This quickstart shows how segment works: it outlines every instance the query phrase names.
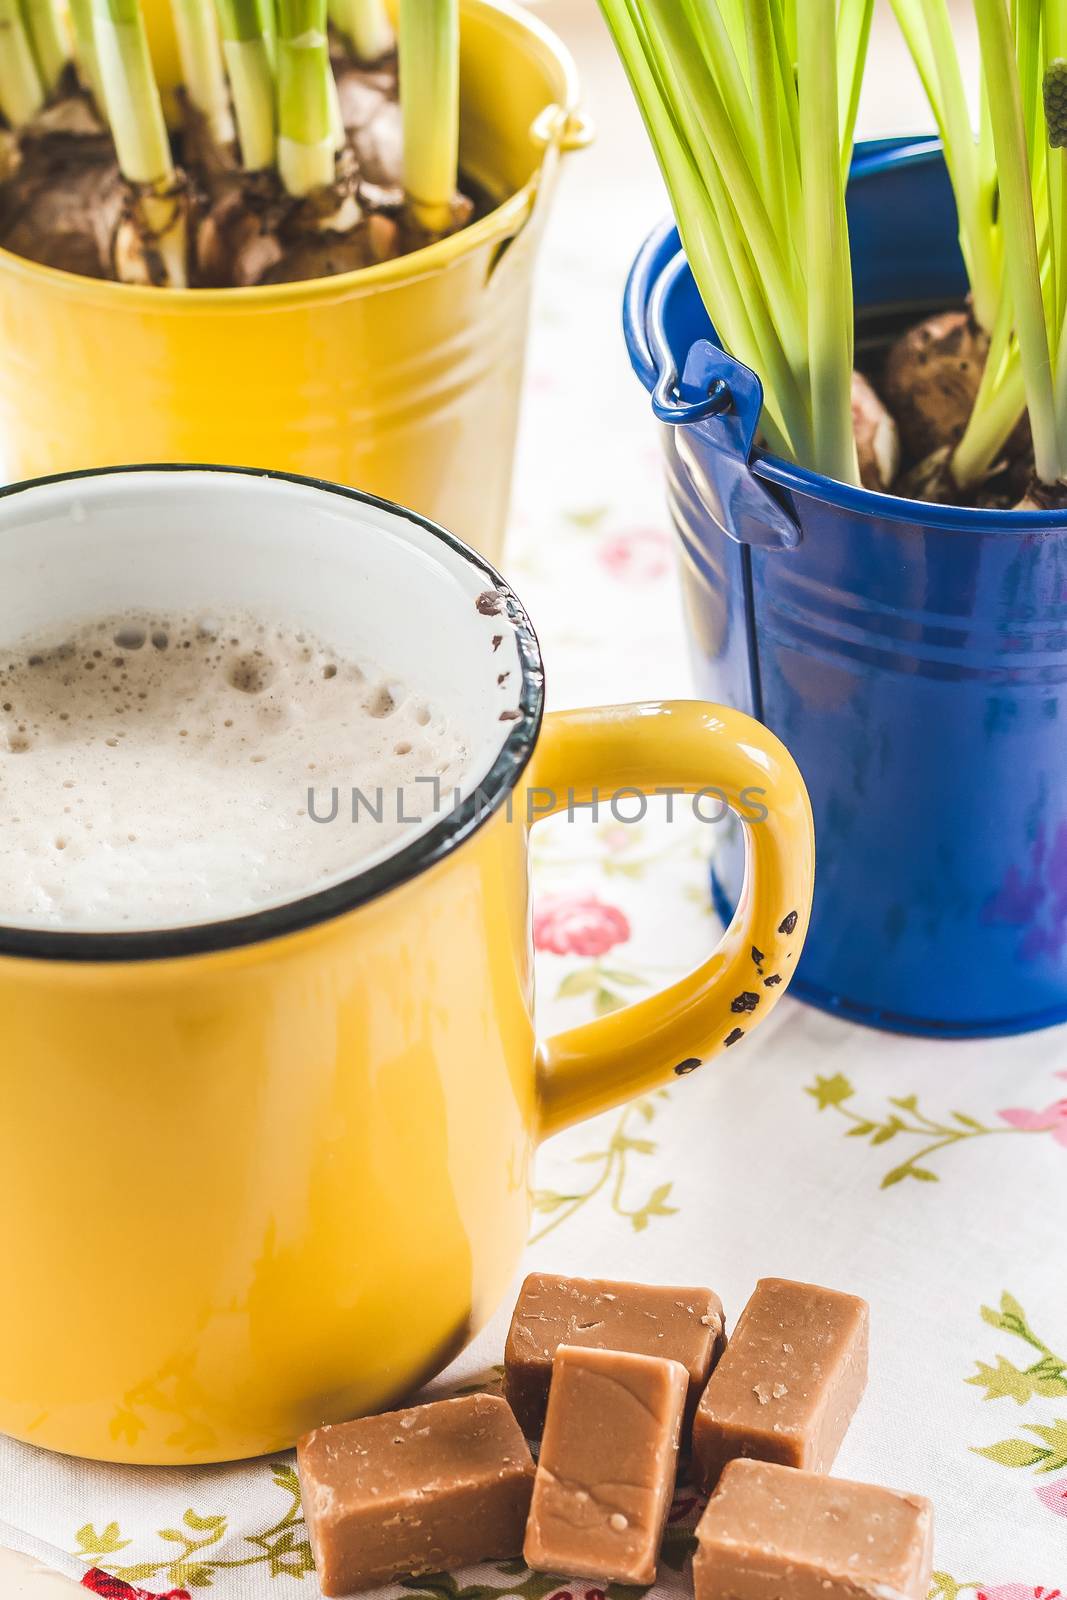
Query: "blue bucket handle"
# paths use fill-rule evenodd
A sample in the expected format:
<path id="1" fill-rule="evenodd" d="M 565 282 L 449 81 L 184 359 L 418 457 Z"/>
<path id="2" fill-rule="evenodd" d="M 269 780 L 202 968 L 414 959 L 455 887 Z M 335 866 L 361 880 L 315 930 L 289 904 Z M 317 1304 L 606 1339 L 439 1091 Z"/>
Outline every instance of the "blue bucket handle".
<path id="1" fill-rule="evenodd" d="M 707 512 L 724 534 L 739 543 L 769 548 L 795 548 L 801 541 L 801 528 L 795 517 L 753 472 L 751 459 L 763 406 L 763 386 L 756 373 L 707 339 L 697 340 L 690 348 L 680 380 L 665 330 L 666 300 L 680 274 L 688 269 L 684 253 L 679 252 L 657 281 L 649 305 L 648 338 L 657 375 L 651 397 L 652 410 L 660 421 L 678 430 L 675 440 L 679 455 Z"/>

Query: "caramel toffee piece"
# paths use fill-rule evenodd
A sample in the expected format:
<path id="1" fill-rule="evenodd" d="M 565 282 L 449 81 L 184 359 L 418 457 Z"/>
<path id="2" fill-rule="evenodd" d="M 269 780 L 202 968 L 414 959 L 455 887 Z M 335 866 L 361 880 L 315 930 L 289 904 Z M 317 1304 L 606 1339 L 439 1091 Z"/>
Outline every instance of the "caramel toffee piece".
<path id="1" fill-rule="evenodd" d="M 762 1279 L 743 1311 L 724 1355 L 714 1371 L 697 1408 L 693 1428 L 693 1454 L 704 1488 L 712 1489 L 727 1461 L 737 1457 L 748 1457 L 818 1472 L 828 1471 L 864 1389 L 867 1375 L 868 1306 L 857 1297 L 810 1285 L 778 1279 Z"/>
<path id="2" fill-rule="evenodd" d="M 830 1478 L 763 1462 L 736 1459 L 728 1464 L 697 1528 L 698 1549 L 694 1562 L 695 1600 L 779 1600 L 785 1593 L 793 1600 L 925 1600 L 932 1568 L 932 1507 L 926 1499 L 875 1486 Z"/>
<path id="3" fill-rule="evenodd" d="M 516 1557 L 521 1550 L 535 1472 L 530 1452 L 505 1400 L 474 1394 L 317 1429 L 298 1442 L 297 1455 L 304 1513 L 322 1593 L 334 1597 L 373 1587 L 399 1576 L 449 1570 L 482 1560 Z"/>
<path id="4" fill-rule="evenodd" d="M 505 1349 L 505 1394 L 528 1438 L 539 1438 L 544 1424 L 554 1356 L 561 1343 L 584 1348 L 613 1349 L 673 1359 L 685 1366 L 689 1379 L 688 1416 L 692 1412 L 724 1345 L 722 1303 L 709 1289 L 668 1287 L 599 1280 L 585 1280 L 534 1273 L 525 1279 L 514 1312 Z"/>
<path id="5" fill-rule="evenodd" d="M 557 1354 L 524 1548 L 525 1562 L 534 1570 L 645 1586 L 654 1582 L 656 1558 L 673 1492 L 679 1440 L 688 1381 L 683 1365 L 659 1357 L 562 1345 Z"/>

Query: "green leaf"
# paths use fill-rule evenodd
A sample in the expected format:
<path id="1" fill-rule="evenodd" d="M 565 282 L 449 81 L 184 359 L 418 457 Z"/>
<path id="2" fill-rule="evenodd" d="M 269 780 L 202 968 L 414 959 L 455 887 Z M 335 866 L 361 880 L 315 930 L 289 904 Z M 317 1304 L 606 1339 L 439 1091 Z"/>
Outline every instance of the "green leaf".
<path id="1" fill-rule="evenodd" d="M 602 869 L 606 876 L 621 876 L 636 880 L 641 878 L 645 871 L 645 864 L 639 861 L 629 862 L 614 858 L 609 858 L 604 861 Z"/>
<path id="2" fill-rule="evenodd" d="M 666 1215 L 677 1214 L 677 1208 L 666 1205 L 666 1201 L 672 1190 L 672 1182 L 668 1181 L 656 1187 L 653 1191 L 646 1205 L 645 1210 L 658 1215 Z"/>
<path id="3" fill-rule="evenodd" d="M 602 986 L 597 991 L 594 1006 L 597 1016 L 603 1016 L 609 1014 L 623 1007 L 624 1003 L 620 997 L 606 987 Z"/>
<path id="4" fill-rule="evenodd" d="M 600 982 L 600 976 L 596 967 L 589 967 L 573 971 L 561 980 L 557 990 L 557 998 L 575 997 L 595 990 Z"/>
<path id="5" fill-rule="evenodd" d="M 133 1541 L 121 1539 L 119 1523 L 112 1521 L 102 1531 L 97 1532 L 92 1523 L 85 1523 L 75 1534 L 77 1543 L 86 1554 L 99 1555 L 113 1553 L 128 1547 Z"/>
<path id="6" fill-rule="evenodd" d="M 639 1113 L 646 1122 L 654 1121 L 655 1111 L 651 1102 L 647 1098 L 633 1102 L 632 1109 Z"/>
<path id="7" fill-rule="evenodd" d="M 938 1175 L 928 1169 L 917 1167 L 910 1162 L 906 1162 L 888 1172 L 883 1178 L 880 1187 L 884 1189 L 892 1186 L 910 1177 L 922 1182 L 940 1182 Z"/>
<path id="8" fill-rule="evenodd" d="M 1067 1419 L 1057 1419 L 1051 1426 L 1035 1424 L 1023 1424 L 1026 1430 L 1045 1442 L 1049 1449 L 1045 1454 L 1046 1458 L 1038 1469 L 1044 1473 L 1067 1467 Z"/>
<path id="9" fill-rule="evenodd" d="M 272 1464 L 271 1470 L 274 1483 L 279 1487 L 299 1498 L 300 1494 L 299 1481 L 295 1470 L 289 1463 L 279 1462 Z"/>
<path id="10" fill-rule="evenodd" d="M 876 1123 L 864 1120 L 851 1125 L 846 1131 L 846 1137 L 864 1137 L 873 1132 L 877 1125 Z"/>
<path id="11" fill-rule="evenodd" d="M 168 1568 L 168 1579 L 174 1586 L 208 1587 L 213 1585 L 212 1569 L 206 1564 L 195 1562 L 177 1561 Z"/>
<path id="12" fill-rule="evenodd" d="M 591 507 L 565 510 L 563 514 L 566 520 L 574 526 L 584 531 L 595 530 L 607 515 L 609 509 L 608 505 L 590 506 Z"/>
<path id="13" fill-rule="evenodd" d="M 989 1447 L 975 1448 L 973 1452 L 1003 1466 L 1013 1468 L 1031 1468 L 1044 1461 L 1049 1455 L 1048 1451 L 1021 1439 L 1003 1440 Z"/>
<path id="14" fill-rule="evenodd" d="M 632 1227 L 635 1232 L 643 1232 L 648 1228 L 649 1220 L 647 1212 L 643 1210 L 631 1215 L 631 1221 Z"/>
<path id="15" fill-rule="evenodd" d="M 871 1141 L 872 1147 L 881 1145 L 892 1138 L 903 1129 L 904 1125 L 894 1114 L 889 1120 L 878 1128 Z"/>
<path id="16" fill-rule="evenodd" d="M 578 1196 L 558 1193 L 551 1191 L 535 1191 L 532 1202 L 532 1206 L 535 1213 L 544 1214 L 550 1214 L 556 1211 L 565 1204 L 578 1198 Z"/>
<path id="17" fill-rule="evenodd" d="M 614 1148 L 621 1151 L 630 1151 L 646 1155 L 653 1155 L 658 1147 L 655 1142 L 649 1139 L 635 1138 L 625 1135 L 618 1135 L 613 1141 Z"/>
<path id="18" fill-rule="evenodd" d="M 1019 1303 L 1011 1295 L 1004 1293 L 1001 1298 L 1000 1310 L 996 1310 L 987 1306 L 982 1306 L 980 1312 L 983 1321 L 994 1327 L 1012 1333 L 1015 1337 L 1030 1338 L 1030 1332 L 1025 1313 Z"/>
<path id="19" fill-rule="evenodd" d="M 983 1124 L 975 1118 L 963 1113 L 954 1110 L 951 1114 L 954 1119 L 964 1126 L 978 1132 L 985 1132 L 986 1130 Z"/>
<path id="20" fill-rule="evenodd" d="M 302 1527 L 289 1525 L 272 1531 L 270 1535 L 251 1539 L 250 1542 L 257 1543 L 266 1549 L 272 1560 L 299 1551 L 306 1542 Z"/>
<path id="21" fill-rule="evenodd" d="M 158 1536 L 162 1539 L 183 1544 L 187 1543 L 187 1538 L 179 1529 L 163 1529 L 159 1531 Z"/>
<path id="22" fill-rule="evenodd" d="M 184 1523 L 190 1528 L 199 1532 L 213 1532 L 220 1538 L 226 1527 L 226 1518 L 222 1516 L 200 1517 L 191 1510 L 187 1510 L 183 1518 Z"/>
<path id="23" fill-rule="evenodd" d="M 1035 1385 L 1032 1375 L 1020 1370 L 1004 1357 L 998 1355 L 995 1369 L 982 1362 L 976 1363 L 976 1373 L 965 1380 L 968 1384 L 985 1389 L 984 1400 L 1011 1398 L 1021 1407 L 1034 1397 Z"/>
<path id="24" fill-rule="evenodd" d="M 645 980 L 635 974 L 615 969 L 601 969 L 601 976 L 608 981 L 623 986 L 645 986 Z"/>
<path id="25" fill-rule="evenodd" d="M 914 1094 L 901 1097 L 889 1097 L 889 1103 L 896 1106 L 900 1109 L 913 1114 L 918 1112 L 918 1097 Z"/>
<path id="26" fill-rule="evenodd" d="M 269 1569 L 272 1577 L 286 1575 L 299 1579 L 311 1574 L 315 1569 L 309 1542 L 305 1539 L 294 1545 L 291 1550 L 279 1556 L 277 1552 L 271 1550 L 269 1558 Z"/>
<path id="27" fill-rule="evenodd" d="M 137 1584 L 143 1580 L 154 1578 L 166 1564 L 145 1562 L 128 1566 L 114 1567 L 114 1575 L 128 1584 Z"/>
<path id="28" fill-rule="evenodd" d="M 838 1073 L 828 1077 L 817 1075 L 814 1084 L 806 1088 L 805 1092 L 815 1099 L 820 1110 L 839 1105 L 851 1098 L 855 1091 L 850 1081 L 842 1074 Z"/>

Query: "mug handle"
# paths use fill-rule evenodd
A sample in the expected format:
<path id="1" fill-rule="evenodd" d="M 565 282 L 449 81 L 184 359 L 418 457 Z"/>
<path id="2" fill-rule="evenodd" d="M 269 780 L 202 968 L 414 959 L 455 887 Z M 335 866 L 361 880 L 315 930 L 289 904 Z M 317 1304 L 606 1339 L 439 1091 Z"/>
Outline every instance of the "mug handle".
<path id="1" fill-rule="evenodd" d="M 773 733 L 744 713 L 700 701 L 665 701 L 564 711 L 547 716 L 526 781 L 526 816 L 533 821 L 598 798 L 603 805 L 613 792 L 694 794 L 712 790 L 741 818 L 747 838 L 744 887 L 734 917 L 713 954 L 690 974 L 659 993 L 625 1009 L 542 1040 L 536 1049 L 541 1139 L 697 1068 L 723 1049 L 737 1043 L 770 1012 L 792 978 L 808 926 L 814 879 L 814 829 L 809 797 L 795 761 Z M 762 804 L 768 813 L 763 821 L 751 816 Z"/>

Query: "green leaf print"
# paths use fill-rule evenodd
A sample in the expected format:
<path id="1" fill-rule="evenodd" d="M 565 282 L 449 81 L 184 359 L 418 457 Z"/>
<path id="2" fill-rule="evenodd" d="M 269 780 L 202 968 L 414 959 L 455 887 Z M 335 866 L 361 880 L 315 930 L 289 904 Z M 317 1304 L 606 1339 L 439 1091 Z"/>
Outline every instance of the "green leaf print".
<path id="1" fill-rule="evenodd" d="M 615 965 L 607 968 L 599 959 L 570 972 L 560 981 L 556 993 L 558 998 L 574 998 L 589 994 L 592 998 L 594 1015 L 607 1015 L 631 1003 L 634 997 L 625 993 L 632 988 L 649 988 L 649 981 L 646 977 Z"/>
<path id="2" fill-rule="evenodd" d="M 867 1140 L 873 1150 L 894 1141 L 920 1140 L 920 1146 L 886 1172 L 880 1182 L 880 1189 L 891 1189 L 908 1179 L 928 1184 L 940 1182 L 940 1174 L 924 1162 L 966 1142 L 988 1137 L 1049 1132 L 1051 1127 L 1019 1126 L 1015 1124 L 987 1125 L 971 1114 L 958 1111 L 948 1113 L 949 1120 L 940 1120 L 923 1112 L 917 1094 L 887 1097 L 888 1110 L 883 1114 L 857 1110 L 852 1104 L 857 1092 L 850 1079 L 839 1072 L 829 1076 L 817 1075 L 804 1092 L 814 1100 L 820 1112 L 830 1110 L 847 1124 L 843 1130 L 845 1137 Z"/>
<path id="3" fill-rule="evenodd" d="M 591 531 L 599 528 L 610 508 L 606 505 L 595 505 L 593 506 L 567 509 L 563 513 L 566 520 L 573 526 L 583 531 Z"/>
<path id="4" fill-rule="evenodd" d="M 977 1360 L 975 1372 L 963 1381 L 982 1390 L 984 1403 L 1010 1400 L 1021 1407 L 1067 1396 L 1067 1361 L 1053 1351 L 1035 1332 L 1020 1302 L 1005 1291 L 997 1308 L 981 1306 L 980 1314 L 984 1323 L 1015 1338 L 1038 1357 L 1025 1369 L 1001 1354 L 996 1355 L 996 1367 Z M 975 1453 L 1006 1468 L 1051 1473 L 1067 1468 L 1067 1418 L 1048 1418 L 1023 1422 L 1020 1431 L 1034 1438 L 1008 1438 L 974 1449 Z"/>
<path id="5" fill-rule="evenodd" d="M 986 1585 L 980 1582 L 959 1582 L 945 1572 L 937 1571 L 931 1575 L 931 1586 L 926 1600 L 957 1600 L 963 1592 L 982 1590 Z"/>
<path id="6" fill-rule="evenodd" d="M 225 1530 L 226 1520 L 223 1516 L 199 1517 L 193 1511 L 189 1510 L 185 1514 L 183 1520 L 188 1527 L 199 1532 L 214 1532 L 218 1538 Z"/>
<path id="7" fill-rule="evenodd" d="M 127 1547 L 133 1541 L 121 1539 L 119 1523 L 111 1521 L 101 1532 L 97 1532 L 91 1523 L 84 1524 L 75 1534 L 80 1554 L 96 1557 L 116 1552 Z"/>
<path id="8" fill-rule="evenodd" d="M 1022 1440 L 1006 1440 L 987 1447 L 975 1448 L 974 1453 L 987 1458 L 1003 1466 L 1011 1468 L 1031 1468 L 1045 1460 L 1048 1453 Z"/>
<path id="9" fill-rule="evenodd" d="M 626 1204 L 632 1159 L 654 1157 L 659 1147 L 654 1139 L 636 1136 L 631 1130 L 637 1120 L 647 1125 L 654 1120 L 659 1103 L 667 1097 L 667 1091 L 660 1090 L 633 1102 L 622 1110 L 606 1146 L 574 1156 L 574 1165 L 595 1168 L 594 1174 L 585 1187 L 571 1191 L 535 1190 L 532 1203 L 535 1214 L 549 1219 L 532 1233 L 530 1242 L 534 1243 L 564 1224 L 601 1194 L 608 1198 L 613 1213 L 629 1222 L 634 1232 L 645 1232 L 653 1218 L 675 1215 L 678 1209 L 667 1203 L 673 1187 L 671 1180 L 656 1185 L 643 1203 L 635 1206 Z"/>
<path id="10" fill-rule="evenodd" d="M 853 1096 L 855 1091 L 851 1083 L 844 1075 L 838 1073 L 830 1077 L 816 1076 L 814 1085 L 808 1087 L 805 1092 L 815 1099 L 820 1110 L 841 1105 Z"/>
<path id="11" fill-rule="evenodd" d="M 119 1524 L 111 1521 L 99 1533 L 90 1522 L 77 1529 L 75 1555 L 90 1567 L 97 1567 L 130 1584 L 162 1579 L 171 1588 L 197 1589 L 211 1587 L 221 1572 L 261 1565 L 272 1579 L 282 1577 L 301 1579 L 315 1570 L 301 1512 L 299 1482 L 294 1468 L 289 1462 L 275 1462 L 270 1467 L 272 1483 L 290 1498 L 288 1506 L 277 1521 L 262 1531 L 243 1535 L 240 1544 L 252 1547 L 252 1553 L 225 1556 L 219 1548 L 228 1532 L 228 1518 L 219 1514 L 203 1515 L 191 1508 L 183 1512 L 182 1526 L 159 1529 L 156 1536 L 165 1546 L 173 1547 L 155 1558 L 124 1564 L 109 1560 L 134 1542 L 121 1538 Z"/>
<path id="12" fill-rule="evenodd" d="M 1067 1466 L 1067 1419 L 1058 1419 L 1049 1426 L 1036 1424 L 1025 1424 L 1026 1430 L 1045 1442 L 1048 1447 L 1045 1453 L 1045 1458 L 1038 1470 L 1044 1472 L 1059 1471 Z"/>
<path id="13" fill-rule="evenodd" d="M 557 990 L 557 998 L 567 998 L 577 996 L 597 989 L 600 981 L 599 973 L 594 966 L 575 970 L 562 979 Z"/>
<path id="14" fill-rule="evenodd" d="M 970 1384 L 985 1389 L 985 1399 L 1012 1398 L 1020 1407 L 1035 1398 L 1058 1398 L 1067 1396 L 1067 1380 L 1058 1369 L 1054 1359 L 1045 1358 L 1026 1369 L 1021 1369 L 1003 1356 L 998 1356 L 996 1369 L 977 1361 L 975 1374 L 966 1380 Z"/>

